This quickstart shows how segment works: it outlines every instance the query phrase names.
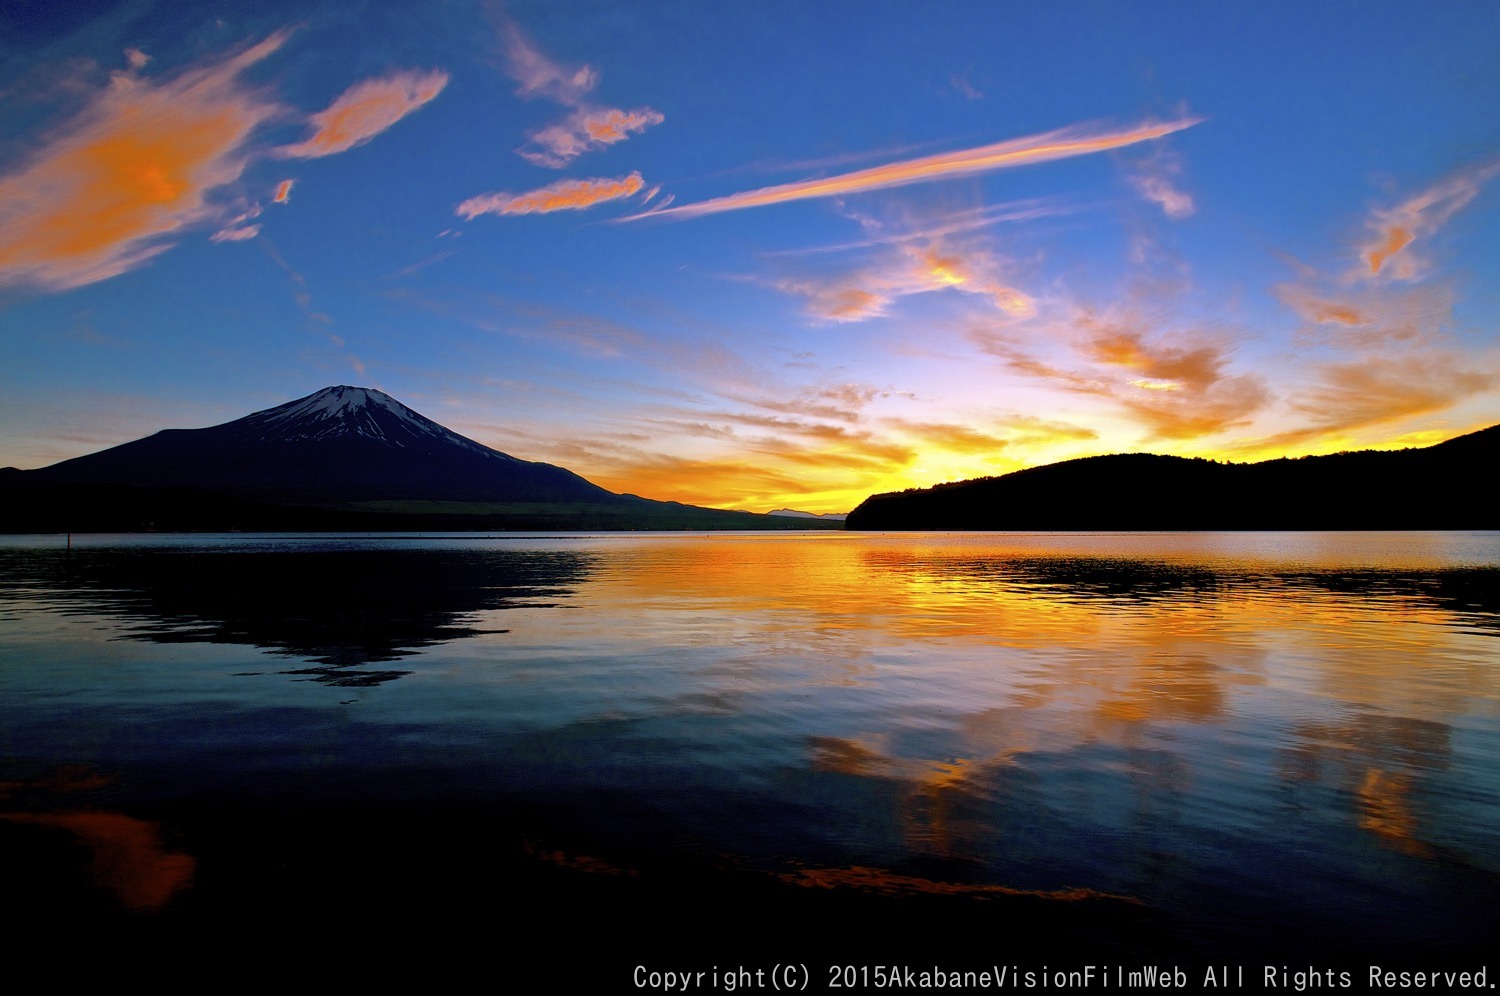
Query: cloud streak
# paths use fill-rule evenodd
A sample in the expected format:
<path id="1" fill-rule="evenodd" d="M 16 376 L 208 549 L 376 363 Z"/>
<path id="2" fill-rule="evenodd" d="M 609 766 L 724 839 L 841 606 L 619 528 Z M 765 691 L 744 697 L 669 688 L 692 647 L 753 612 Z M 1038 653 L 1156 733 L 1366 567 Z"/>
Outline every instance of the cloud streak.
<path id="1" fill-rule="evenodd" d="M 215 214 L 206 193 L 240 178 L 247 162 L 244 146 L 255 128 L 280 113 L 276 105 L 240 85 L 238 74 L 277 50 L 288 37 L 283 31 L 212 66 L 191 70 L 161 84 L 120 72 L 59 137 L 41 148 L 27 166 L 0 179 L 0 283 L 28 283 L 55 290 L 85 285 L 123 273 L 168 248 L 167 237 Z"/>
<path id="2" fill-rule="evenodd" d="M 1227 371 L 1230 359 L 1228 347 L 1193 333 L 1178 338 L 1185 345 L 1172 345 L 1149 333 L 1143 321 L 1132 318 L 1101 318 L 1085 312 L 1072 320 L 1071 348 L 1087 366 L 1059 366 L 1036 358 L 992 332 L 974 336 L 983 350 L 1003 359 L 1012 371 L 1051 382 L 1069 392 L 1108 399 L 1157 440 L 1190 440 L 1247 424 L 1270 404 L 1272 396 L 1263 378 L 1255 374 L 1232 374 Z"/>
<path id="3" fill-rule="evenodd" d="M 577 106 L 583 98 L 598 82 L 598 73 L 587 65 L 572 69 L 564 68 L 547 57 L 512 23 L 505 23 L 502 28 L 505 38 L 506 72 L 519 83 L 517 94 L 525 98 L 545 97 L 569 106 Z"/>
<path id="4" fill-rule="evenodd" d="M 564 210 L 582 210 L 599 203 L 631 196 L 642 189 L 644 182 L 638 171 L 622 178 L 599 178 L 559 181 L 536 190 L 520 194 L 500 193 L 483 194 L 462 202 L 454 213 L 470 220 L 484 214 L 504 215 L 546 213 Z"/>
<path id="5" fill-rule="evenodd" d="M 1321 439 L 1341 436 L 1447 410 L 1462 400 L 1493 389 L 1500 381 L 1494 371 L 1472 369 L 1469 361 L 1446 351 L 1388 357 L 1382 356 L 1325 365 L 1320 371 L 1320 382 L 1293 406 L 1311 421 L 1308 426 L 1275 435 L 1259 442 L 1262 447 L 1279 448 Z"/>
<path id="6" fill-rule="evenodd" d="M 505 38 L 505 72 L 518 82 L 517 95 L 527 99 L 543 97 L 575 110 L 566 119 L 530 134 L 528 144 L 516 150 L 517 154 L 533 164 L 550 168 L 563 168 L 581 155 L 626 140 L 630 135 L 662 122 L 665 116 L 650 106 L 627 110 L 602 107 L 585 102 L 585 96 L 599 83 L 599 73 L 587 65 L 572 69 L 565 68 L 544 55 L 513 23 L 505 22 L 500 26 Z"/>
<path id="7" fill-rule="evenodd" d="M 327 109 L 312 116 L 311 123 L 317 130 L 305 141 L 278 150 L 280 155 L 293 158 L 316 158 L 342 152 L 367 142 L 433 99 L 443 90 L 450 78 L 446 72 L 436 70 L 428 72 L 405 71 L 363 81 L 345 90 Z"/>
<path id="8" fill-rule="evenodd" d="M 1129 177 L 1131 184 L 1143 198 L 1158 205 L 1169 218 L 1179 219 L 1191 216 L 1196 210 L 1192 196 L 1178 188 L 1177 181 L 1181 173 L 1180 160 L 1169 154 L 1161 154 L 1145 161 Z"/>
<path id="9" fill-rule="evenodd" d="M 1386 277 L 1402 281 L 1416 280 L 1425 273 L 1428 264 L 1411 248 L 1416 241 L 1431 237 L 1455 214 L 1471 202 L 1486 183 L 1500 172 L 1500 163 L 1493 163 L 1461 172 L 1438 183 L 1392 208 L 1374 211 L 1367 224 L 1370 234 L 1360 251 L 1367 278 Z"/>
<path id="10" fill-rule="evenodd" d="M 905 244 L 889 261 L 878 267 L 829 278 L 793 278 L 776 281 L 777 289 L 805 298 L 807 312 L 818 320 L 839 323 L 854 322 L 885 315 L 896 300 L 907 296 L 950 289 L 987 298 L 1001 313 L 1011 319 L 1028 318 L 1036 313 L 1036 300 L 999 278 L 1000 264 L 990 253 L 934 244 L 923 247 Z"/>
<path id="11" fill-rule="evenodd" d="M 1015 139 L 976 148 L 925 156 L 829 177 L 794 182 L 631 216 L 626 221 L 647 217 L 693 217 L 805 199 L 829 197 L 969 175 L 1111 150 L 1158 138 L 1198 124 L 1202 118 L 1183 118 L 1168 122 L 1149 122 L 1121 131 L 1090 131 L 1077 127 Z"/>
<path id="12" fill-rule="evenodd" d="M 582 154 L 623 141 L 635 132 L 639 132 L 664 120 L 664 116 L 653 108 L 646 107 L 628 111 L 616 109 L 581 108 L 562 123 L 549 126 L 530 136 L 532 148 L 522 147 L 517 153 L 533 164 L 553 168 L 562 168 Z"/>

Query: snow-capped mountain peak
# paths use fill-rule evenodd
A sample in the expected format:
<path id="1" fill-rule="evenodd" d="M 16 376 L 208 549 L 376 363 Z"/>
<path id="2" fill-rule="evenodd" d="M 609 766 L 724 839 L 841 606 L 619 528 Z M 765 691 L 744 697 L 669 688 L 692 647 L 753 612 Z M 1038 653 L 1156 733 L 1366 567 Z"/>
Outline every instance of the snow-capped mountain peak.
<path id="1" fill-rule="evenodd" d="M 286 440 L 319 440 L 350 436 L 358 436 L 405 448 L 414 445 L 424 448 L 436 444 L 456 445 L 485 455 L 508 460 L 516 459 L 453 432 L 414 411 L 390 396 L 373 388 L 340 385 L 325 388 L 303 398 L 247 416 L 240 421 L 244 428 L 258 435 Z"/>

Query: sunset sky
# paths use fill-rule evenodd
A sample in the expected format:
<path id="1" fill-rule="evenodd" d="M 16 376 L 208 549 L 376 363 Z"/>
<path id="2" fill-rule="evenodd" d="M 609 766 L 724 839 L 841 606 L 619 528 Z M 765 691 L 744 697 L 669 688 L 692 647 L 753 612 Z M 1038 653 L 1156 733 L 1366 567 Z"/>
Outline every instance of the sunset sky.
<path id="1" fill-rule="evenodd" d="M 612 490 L 721 507 L 845 512 L 870 494 L 1107 452 L 1145 451 L 1236 460 L 1431 443 L 1500 421 L 1500 5 L 1489 3 L 686 2 L 82 3 L 12 0 L 0 5 L 0 466 L 39 467 L 168 428 L 212 425 L 340 383 L 379 388 L 443 424 L 514 456 L 560 464 Z"/>

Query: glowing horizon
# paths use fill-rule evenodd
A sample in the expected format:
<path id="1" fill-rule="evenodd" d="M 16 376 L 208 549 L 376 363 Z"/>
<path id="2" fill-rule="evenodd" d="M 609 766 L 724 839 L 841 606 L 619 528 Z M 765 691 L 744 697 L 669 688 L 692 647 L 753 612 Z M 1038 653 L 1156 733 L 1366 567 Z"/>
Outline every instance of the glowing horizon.
<path id="1" fill-rule="evenodd" d="M 1500 21 L 1442 9 L 1415 21 L 1382 9 L 1247 13 L 1235 24 L 1190 4 L 1098 11 L 1091 33 L 1043 5 L 944 17 L 836 3 L 804 12 L 794 34 L 775 10 L 639 10 L 617 20 L 564 2 L 544 13 L 464 0 L 438 8 L 369 11 L 230 3 L 214 21 L 120 4 L 54 21 L 17 17 L 0 56 L 0 466 L 39 467 L 166 429 L 218 424 L 343 381 L 378 387 L 441 423 L 506 453 L 563 466 L 611 490 L 716 507 L 846 512 L 869 494 L 991 475 L 1079 456 L 1144 451 L 1236 461 L 1430 444 L 1500 422 L 1500 148 L 1462 81 L 1487 70 Z M 852 19 L 869 46 L 843 45 Z M 1226 50 L 1226 33 L 1259 41 Z"/>

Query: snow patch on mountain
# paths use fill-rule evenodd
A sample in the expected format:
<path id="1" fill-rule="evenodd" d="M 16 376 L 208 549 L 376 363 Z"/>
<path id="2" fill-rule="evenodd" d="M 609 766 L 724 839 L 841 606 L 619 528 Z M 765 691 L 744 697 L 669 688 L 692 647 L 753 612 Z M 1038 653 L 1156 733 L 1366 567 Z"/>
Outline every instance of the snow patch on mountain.
<path id="1" fill-rule="evenodd" d="M 515 462 L 522 461 L 453 432 L 423 416 L 381 391 L 369 388 L 342 385 L 325 388 L 306 397 L 245 417 L 240 423 L 258 432 L 284 440 L 316 440 L 356 435 L 404 448 L 409 445 L 429 446 L 434 443 L 458 446 L 492 458 Z"/>

